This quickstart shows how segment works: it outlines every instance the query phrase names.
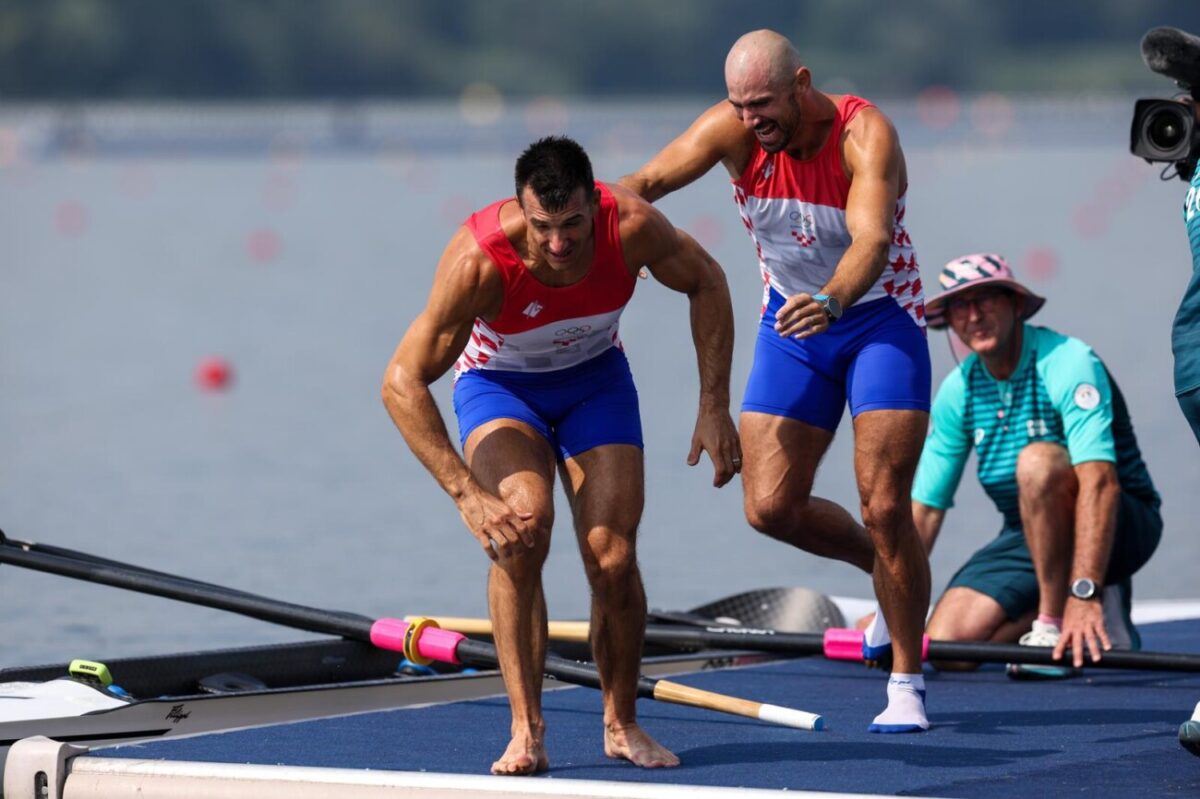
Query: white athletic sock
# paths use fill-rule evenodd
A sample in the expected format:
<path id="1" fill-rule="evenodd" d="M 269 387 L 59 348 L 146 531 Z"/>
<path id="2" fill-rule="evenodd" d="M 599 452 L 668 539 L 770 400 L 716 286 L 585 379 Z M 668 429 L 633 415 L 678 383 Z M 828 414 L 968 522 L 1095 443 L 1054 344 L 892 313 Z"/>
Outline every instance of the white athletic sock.
<path id="1" fill-rule="evenodd" d="M 880 733 L 902 733 L 923 731 L 929 728 L 924 706 L 925 684 L 923 674 L 908 674 L 892 673 L 887 684 L 888 707 L 876 717 L 869 727 L 869 732 Z"/>
<path id="2" fill-rule="evenodd" d="M 876 602 L 874 616 L 864 633 L 864 639 L 863 654 L 865 659 L 873 661 L 878 660 L 890 650 L 891 641 L 889 632 L 879 604 Z"/>

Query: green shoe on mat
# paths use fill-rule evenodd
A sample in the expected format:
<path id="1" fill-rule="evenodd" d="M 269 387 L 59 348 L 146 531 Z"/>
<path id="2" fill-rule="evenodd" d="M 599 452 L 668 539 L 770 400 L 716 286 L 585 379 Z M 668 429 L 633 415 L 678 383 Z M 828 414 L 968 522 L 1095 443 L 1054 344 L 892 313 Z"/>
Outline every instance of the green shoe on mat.
<path id="1" fill-rule="evenodd" d="M 1198 703 L 1193 713 L 1192 718 L 1185 722 L 1180 726 L 1178 736 L 1180 744 L 1194 755 L 1200 756 L 1200 703 Z"/>

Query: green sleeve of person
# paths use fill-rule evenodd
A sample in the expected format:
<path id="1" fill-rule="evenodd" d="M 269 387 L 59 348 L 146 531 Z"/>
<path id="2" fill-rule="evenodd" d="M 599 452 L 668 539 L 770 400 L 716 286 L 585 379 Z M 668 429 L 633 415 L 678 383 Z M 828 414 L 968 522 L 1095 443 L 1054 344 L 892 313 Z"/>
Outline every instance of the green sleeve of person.
<path id="1" fill-rule="evenodd" d="M 1038 373 L 1054 406 L 1061 416 L 1067 448 L 1072 465 L 1092 461 L 1117 462 L 1113 432 L 1113 391 L 1103 364 L 1091 348 L 1080 340 L 1045 329 L 1028 326 L 1027 331 L 1037 337 L 1034 343 L 1039 356 L 1037 366 Z"/>
<path id="2" fill-rule="evenodd" d="M 971 356 L 964 364 L 950 373 L 943 381 L 934 399 L 931 415 L 931 428 L 923 449 L 915 478 L 912 497 L 926 506 L 945 510 L 953 506 L 953 499 L 961 478 L 972 444 L 967 432 L 963 427 L 963 410 L 966 400 L 965 377 L 966 369 L 975 356 Z"/>

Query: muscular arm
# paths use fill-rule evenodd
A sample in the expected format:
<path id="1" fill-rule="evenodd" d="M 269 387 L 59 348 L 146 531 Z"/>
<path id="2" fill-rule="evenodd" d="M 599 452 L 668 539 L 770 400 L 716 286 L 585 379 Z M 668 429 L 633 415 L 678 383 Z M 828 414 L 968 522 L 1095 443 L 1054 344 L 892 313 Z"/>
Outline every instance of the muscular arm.
<path id="1" fill-rule="evenodd" d="M 1115 535 L 1120 489 L 1115 465 L 1107 461 L 1088 461 L 1076 464 L 1074 468 L 1079 485 L 1076 503 L 1075 543 L 1070 580 L 1086 577 L 1102 585 L 1108 567 Z M 1084 647 L 1090 652 L 1093 660 L 1099 660 L 1102 649 L 1111 649 L 1111 642 L 1104 626 L 1103 604 L 1100 598 L 1086 601 L 1068 597 L 1064 612 L 1062 634 L 1055 654 L 1060 657 L 1068 647 L 1072 650 L 1074 665 L 1082 666 Z"/>
<path id="2" fill-rule="evenodd" d="M 740 468 L 740 449 L 736 431 L 729 413 L 731 364 L 733 345 L 733 314 L 727 283 L 722 268 L 692 237 L 672 226 L 660 212 L 630 193 L 619 188 L 615 190 L 621 209 L 621 233 L 626 260 L 632 269 L 644 264 L 658 281 L 669 288 L 687 295 L 690 305 L 690 319 L 693 342 L 696 349 L 700 384 L 699 413 L 688 462 L 695 466 L 702 449 L 707 451 L 714 464 L 714 485 L 725 485 Z"/>
<path id="3" fill-rule="evenodd" d="M 1078 485 L 1075 508 L 1074 545 L 1068 580 L 1088 577 L 1101 585 L 1108 568 L 1114 540 L 1120 489 L 1115 463 L 1117 455 L 1112 429 L 1114 421 L 1113 398 L 1115 390 L 1099 357 L 1084 342 L 1027 326 L 1026 334 L 1039 337 L 1034 343 L 1048 354 L 1037 361 L 1038 374 L 1061 416 L 1068 450 Z M 1095 658 L 1112 646 L 1103 622 L 1103 604 L 1101 598 L 1084 601 L 1068 596 L 1063 611 L 1062 633 L 1056 652 L 1059 656 L 1069 647 L 1076 665 L 1081 664 L 1085 647 Z M 1098 401 L 1082 403 L 1077 398 L 1082 386 L 1090 387 Z"/>
<path id="4" fill-rule="evenodd" d="M 476 316 L 487 316 L 497 311 L 503 295 L 498 275 L 480 251 L 469 232 L 463 229 L 452 239 L 440 261 L 428 303 L 404 335 L 386 369 L 382 390 L 383 404 L 413 453 L 457 505 L 467 527 L 492 557 L 491 541 L 495 534 L 511 541 L 528 535 L 516 513 L 480 487 L 452 443 L 429 386 L 449 370 L 467 343 Z M 525 542 L 532 545 L 531 536 Z"/>
<path id="5" fill-rule="evenodd" d="M 1079 490 L 1076 503 L 1076 521 L 1074 554 L 1071 574 L 1073 579 L 1086 576 L 1101 585 L 1107 571 L 1115 534 L 1120 488 L 1116 469 L 1113 463 L 1105 461 L 1091 461 L 1077 464 L 1074 468 L 1079 484 Z"/>
<path id="6" fill-rule="evenodd" d="M 897 134 L 888 119 L 876 109 L 868 108 L 858 114 L 848 128 L 843 150 L 851 181 L 845 214 L 846 224 L 852 240 L 835 269 L 833 276 L 820 292 L 837 298 L 843 308 L 848 308 L 865 294 L 875 283 L 888 265 L 888 255 L 893 232 L 895 210 L 900 191 L 903 159 Z M 802 338 L 827 330 L 829 323 L 823 310 L 808 294 L 801 293 L 789 298 L 778 312 L 776 329 L 781 335 Z"/>
<path id="7" fill-rule="evenodd" d="M 846 211 L 846 223 L 853 242 L 844 254 L 824 292 L 838 297 L 844 307 L 848 307 L 862 297 L 878 279 L 886 266 L 893 231 L 895 210 L 900 191 L 902 155 L 897 134 L 888 119 L 876 109 L 864 109 L 850 125 L 844 148 L 845 160 L 851 179 Z"/>
<path id="8" fill-rule="evenodd" d="M 728 102 L 720 102 L 707 110 L 683 133 L 634 173 L 621 178 L 618 183 L 650 202 L 691 183 L 705 174 L 720 161 L 733 177 L 739 175 L 750 159 L 752 138 L 733 114 Z"/>

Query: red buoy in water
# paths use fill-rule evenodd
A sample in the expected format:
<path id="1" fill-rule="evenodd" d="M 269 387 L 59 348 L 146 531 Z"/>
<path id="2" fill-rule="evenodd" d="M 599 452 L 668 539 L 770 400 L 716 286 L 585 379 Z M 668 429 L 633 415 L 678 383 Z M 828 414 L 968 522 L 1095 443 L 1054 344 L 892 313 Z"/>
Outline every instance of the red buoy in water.
<path id="1" fill-rule="evenodd" d="M 232 382 L 233 372 L 231 364 L 223 358 L 215 356 L 202 358 L 195 369 L 195 381 L 201 389 L 209 391 L 219 391 L 227 389 Z"/>

